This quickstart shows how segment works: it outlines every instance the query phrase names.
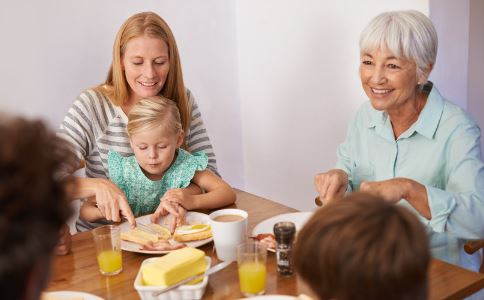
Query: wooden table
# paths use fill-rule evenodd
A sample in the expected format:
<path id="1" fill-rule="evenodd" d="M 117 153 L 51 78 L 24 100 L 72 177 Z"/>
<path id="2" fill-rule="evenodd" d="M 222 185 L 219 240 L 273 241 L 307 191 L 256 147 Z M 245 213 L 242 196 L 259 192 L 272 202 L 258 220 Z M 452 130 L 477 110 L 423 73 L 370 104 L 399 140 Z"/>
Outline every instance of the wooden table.
<path id="1" fill-rule="evenodd" d="M 106 299 L 140 299 L 133 285 L 136 275 L 143 260 L 153 256 L 144 254 L 123 251 L 123 271 L 118 275 L 109 277 L 101 275 L 98 269 L 92 237 L 90 231 L 73 235 L 73 246 L 71 254 L 57 257 L 54 262 L 52 278 L 48 286 L 48 291 L 61 290 L 71 290 L 88 292 L 102 297 Z M 434 259 L 431 264 L 429 276 L 430 299 L 461 299 L 479 290 L 484 287 L 484 275 L 468 271 L 456 266 Z M 269 200 L 258 197 L 242 191 L 237 191 L 236 207 L 245 210 L 249 213 L 249 233 L 256 224 L 275 215 L 297 211 L 293 209 Z M 203 299 L 236 299 L 242 297 L 239 288 L 236 263 L 210 277 Z M 275 257 L 273 253 L 268 253 L 267 266 L 267 279 L 266 294 L 280 294 L 297 295 L 308 292 L 307 287 L 295 276 L 285 278 L 277 275 Z M 213 252 L 213 242 L 201 247 L 212 258 L 215 264 L 219 262 Z"/>

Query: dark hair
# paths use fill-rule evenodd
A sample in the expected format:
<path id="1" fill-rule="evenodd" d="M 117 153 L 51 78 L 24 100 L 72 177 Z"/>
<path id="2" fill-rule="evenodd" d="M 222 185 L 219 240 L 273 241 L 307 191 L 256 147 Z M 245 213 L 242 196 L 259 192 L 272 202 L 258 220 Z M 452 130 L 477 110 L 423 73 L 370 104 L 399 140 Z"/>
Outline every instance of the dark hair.
<path id="1" fill-rule="evenodd" d="M 58 173 L 64 164 L 74 158 L 73 154 L 61 140 L 40 121 L 29 121 L 25 119 L 11 117 L 0 114 L 0 290 L 4 299 L 19 299 L 23 297 L 29 277 L 35 266 L 42 262 L 48 267 L 51 254 L 58 240 L 60 229 L 71 214 L 71 208 L 66 196 L 65 186 L 68 182 L 60 178 Z"/>
<path id="2" fill-rule="evenodd" d="M 405 299 L 412 300 L 427 299 L 427 271 L 430 260 L 430 256 L 427 236 L 423 226 L 414 214 L 406 208 L 388 203 L 377 197 L 362 193 L 355 193 L 345 198 L 336 200 L 316 212 L 306 224 L 298 235 L 294 253 L 295 269 L 321 299 L 355 300 L 362 299 Z"/>

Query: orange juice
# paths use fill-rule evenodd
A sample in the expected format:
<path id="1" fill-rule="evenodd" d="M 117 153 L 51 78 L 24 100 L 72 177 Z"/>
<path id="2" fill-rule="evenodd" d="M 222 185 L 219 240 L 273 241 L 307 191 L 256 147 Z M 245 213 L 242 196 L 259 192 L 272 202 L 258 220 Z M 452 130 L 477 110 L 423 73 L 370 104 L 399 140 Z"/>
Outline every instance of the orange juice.
<path id="1" fill-rule="evenodd" d="M 241 291 L 245 294 L 257 295 L 262 293 L 265 291 L 266 281 L 266 268 L 265 264 L 258 262 L 245 262 L 238 267 L 240 286 Z"/>
<path id="2" fill-rule="evenodd" d="M 101 272 L 104 274 L 115 274 L 119 273 L 122 269 L 122 258 L 121 251 L 111 250 L 105 250 L 98 254 L 97 258 Z"/>

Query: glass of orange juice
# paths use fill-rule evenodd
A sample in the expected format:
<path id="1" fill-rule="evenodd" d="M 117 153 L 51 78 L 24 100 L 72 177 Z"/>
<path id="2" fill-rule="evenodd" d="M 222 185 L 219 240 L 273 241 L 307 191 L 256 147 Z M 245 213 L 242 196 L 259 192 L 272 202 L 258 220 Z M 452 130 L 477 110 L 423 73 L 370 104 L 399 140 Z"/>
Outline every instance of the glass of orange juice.
<path id="1" fill-rule="evenodd" d="M 103 275 L 114 275 L 119 274 L 122 270 L 122 256 L 121 247 L 120 230 L 118 226 L 110 225 L 105 225 L 92 230 L 93 235 L 96 249 L 96 254 L 99 267 L 100 271 Z"/>
<path id="2" fill-rule="evenodd" d="M 261 295 L 265 293 L 266 281 L 266 263 L 267 251 L 265 246 L 257 242 L 251 242 L 242 244 L 237 247 L 237 256 L 239 280 L 241 292 L 245 297 L 249 297 L 257 295 Z"/>

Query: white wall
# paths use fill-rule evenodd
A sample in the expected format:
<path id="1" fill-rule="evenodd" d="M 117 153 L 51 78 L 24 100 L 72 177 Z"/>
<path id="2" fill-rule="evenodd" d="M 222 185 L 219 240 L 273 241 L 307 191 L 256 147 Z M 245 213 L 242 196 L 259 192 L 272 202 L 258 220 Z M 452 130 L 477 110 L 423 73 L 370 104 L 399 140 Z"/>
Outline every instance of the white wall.
<path id="1" fill-rule="evenodd" d="M 484 153 L 484 80 L 484 18 L 484 1 L 480 0 L 470 0 L 469 46 L 468 95 L 468 110 L 471 115 L 479 125 L 481 129 L 481 154 Z"/>
<path id="2" fill-rule="evenodd" d="M 186 84 L 195 95 L 216 152 L 220 171 L 226 180 L 236 186 L 243 186 L 243 169 L 241 139 L 240 101 L 238 93 L 237 62 L 235 28 L 235 2 L 222 0 L 189 0 L 177 1 L 161 0 L 157 1 L 143 0 L 45 0 L 41 1 L 13 1 L 0 3 L 0 34 L 2 41 L 0 48 L 0 110 L 12 112 L 28 116 L 45 118 L 54 128 L 58 127 L 69 107 L 83 89 L 99 84 L 104 80 L 111 61 L 112 46 L 116 32 L 124 20 L 136 12 L 151 10 L 161 15 L 170 25 L 175 34 L 181 55 Z"/>
<path id="3" fill-rule="evenodd" d="M 336 160 L 336 147 L 343 141 L 348 123 L 360 104 L 366 100 L 358 79 L 359 52 L 358 47 L 359 35 L 364 26 L 377 14 L 385 10 L 415 9 L 428 13 L 428 0 L 408 0 L 388 1 L 382 0 L 360 1 L 330 1 L 308 0 L 303 1 L 277 0 L 238 0 L 237 5 L 237 26 L 239 42 L 239 70 L 242 111 L 243 149 L 245 168 L 244 176 L 247 191 L 272 199 L 276 199 L 287 205 L 303 210 L 313 209 L 315 192 L 312 179 L 316 173 L 334 167 Z"/>
<path id="4" fill-rule="evenodd" d="M 467 108 L 468 91 L 467 87 L 468 79 L 469 24 L 469 0 L 430 0 L 429 5 L 430 17 L 436 29 L 439 41 L 439 45 L 436 64 L 429 79 L 434 82 L 443 96 L 453 102 L 465 109 Z"/>

